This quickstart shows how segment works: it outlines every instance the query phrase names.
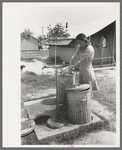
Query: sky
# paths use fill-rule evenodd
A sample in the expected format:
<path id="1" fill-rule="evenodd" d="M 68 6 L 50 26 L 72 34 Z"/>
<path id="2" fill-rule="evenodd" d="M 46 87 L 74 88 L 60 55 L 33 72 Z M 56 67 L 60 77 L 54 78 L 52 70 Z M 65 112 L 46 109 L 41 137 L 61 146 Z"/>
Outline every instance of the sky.
<path id="1" fill-rule="evenodd" d="M 29 28 L 34 34 L 33 36 L 37 37 L 38 35 L 42 35 L 42 26 L 43 28 L 43 32 L 45 35 L 48 31 L 47 28 L 50 24 L 53 28 L 55 24 L 60 22 L 64 27 L 66 24 L 67 21 L 68 23 L 68 31 L 71 36 L 69 37 L 74 37 L 80 32 L 81 32 L 87 35 L 91 34 L 91 32 L 95 32 L 96 28 L 98 30 L 107 24 L 108 24 L 113 21 L 118 19 L 119 15 L 119 3 L 86 3 L 82 2 L 78 3 L 77 2 L 71 3 L 45 3 L 39 2 L 41 3 L 23 3 L 19 4 L 19 5 L 21 12 L 21 32 L 25 31 L 24 30 L 24 29 Z"/>

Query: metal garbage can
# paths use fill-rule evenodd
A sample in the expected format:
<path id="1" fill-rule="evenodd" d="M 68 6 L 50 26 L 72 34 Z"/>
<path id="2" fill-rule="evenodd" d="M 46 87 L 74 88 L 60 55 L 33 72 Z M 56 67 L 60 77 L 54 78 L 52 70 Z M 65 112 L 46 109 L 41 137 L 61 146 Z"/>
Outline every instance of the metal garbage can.
<path id="1" fill-rule="evenodd" d="M 58 77 L 58 88 L 59 100 L 59 104 L 64 104 L 64 100 L 66 99 L 66 93 L 65 89 L 68 88 L 74 87 L 75 83 L 75 73 L 70 73 L 72 74 L 59 74 Z"/>
<path id="2" fill-rule="evenodd" d="M 67 98 L 67 105 L 68 119 L 71 123 L 76 124 L 86 124 L 91 122 L 91 109 L 90 105 L 91 101 L 90 86 L 89 84 L 82 84 L 79 86 L 77 86 L 73 88 L 66 88 Z"/>

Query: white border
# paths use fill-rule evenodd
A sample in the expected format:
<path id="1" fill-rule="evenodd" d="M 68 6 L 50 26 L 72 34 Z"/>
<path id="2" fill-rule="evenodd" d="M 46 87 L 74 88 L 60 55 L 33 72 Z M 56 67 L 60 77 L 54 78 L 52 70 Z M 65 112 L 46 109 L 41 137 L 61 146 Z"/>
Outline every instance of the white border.
<path id="1" fill-rule="evenodd" d="M 2 8 L 3 16 L 3 29 L 2 33 L 3 45 L 2 49 L 3 51 L 3 74 L 2 72 L 3 80 L 3 96 L 2 100 L 3 104 L 2 106 L 3 116 L 3 147 L 63 147 L 69 147 L 65 145 L 59 146 L 48 146 L 43 145 L 39 146 L 34 146 L 28 145 L 30 146 L 21 145 L 20 132 L 20 105 L 20 99 L 21 95 L 20 86 L 21 88 L 20 81 L 20 40 L 21 14 L 21 10 L 19 6 L 20 3 L 3 3 L 3 10 Z M 100 145 L 100 147 L 115 147 L 119 147 L 120 145 L 120 93 L 120 88 L 119 90 L 120 84 L 120 16 L 118 16 L 118 18 L 116 22 L 116 43 L 117 54 L 116 52 L 117 61 L 116 66 L 117 64 L 116 71 L 116 109 L 117 113 L 116 114 L 117 120 L 116 124 L 117 134 L 117 140 L 116 138 L 117 143 L 116 146 L 112 146 L 108 145 L 109 146 Z M 85 146 L 78 145 L 73 147 L 99 147 L 99 146 L 94 145 L 86 146 Z M 115 3 L 119 7 L 117 11 L 120 12 L 120 3 Z"/>

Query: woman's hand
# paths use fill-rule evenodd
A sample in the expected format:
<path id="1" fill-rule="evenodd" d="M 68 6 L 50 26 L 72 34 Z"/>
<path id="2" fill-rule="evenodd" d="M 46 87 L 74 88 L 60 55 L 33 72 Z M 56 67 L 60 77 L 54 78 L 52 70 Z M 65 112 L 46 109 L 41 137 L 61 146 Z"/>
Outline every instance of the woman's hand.
<path id="1" fill-rule="evenodd" d="M 62 73 L 64 74 L 69 73 L 70 74 L 72 70 L 72 66 L 68 66 L 66 67 L 61 69 Z"/>
<path id="2" fill-rule="evenodd" d="M 72 66 L 68 66 L 67 70 L 67 74 L 68 72 L 70 74 L 72 70 Z"/>
<path id="3" fill-rule="evenodd" d="M 61 71 L 63 74 L 70 73 L 70 66 L 68 66 L 66 67 L 61 69 Z"/>
<path id="4" fill-rule="evenodd" d="M 61 69 L 61 72 L 64 74 L 68 73 L 67 72 L 67 70 L 68 66 L 66 67 Z"/>

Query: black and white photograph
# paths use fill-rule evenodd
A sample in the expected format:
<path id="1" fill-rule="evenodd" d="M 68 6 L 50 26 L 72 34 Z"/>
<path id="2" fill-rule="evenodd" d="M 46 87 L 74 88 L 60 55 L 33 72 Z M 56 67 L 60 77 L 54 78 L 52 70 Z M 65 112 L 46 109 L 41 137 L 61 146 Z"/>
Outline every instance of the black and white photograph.
<path id="1" fill-rule="evenodd" d="M 4 89 L 11 89 L 15 94 L 4 92 L 3 113 L 3 145 L 6 147 L 17 147 L 17 143 L 19 143 L 18 147 L 67 147 L 72 148 L 77 147 L 120 147 L 120 95 L 119 91 L 120 53 L 120 2 L 36 2 L 6 3 L 8 2 L 2 4 L 3 18 L 3 61 L 5 61 L 3 68 L 3 74 L 5 82 Z M 11 126 L 8 130 L 8 125 L 13 115 L 16 118 L 12 120 L 10 124 Z M 11 34 L 16 34 L 17 43 L 14 39 L 16 39 Z M 7 70 L 12 70 L 11 73 L 7 73 Z M 12 78 L 10 78 L 9 74 L 12 74 Z M 13 113 L 14 108 L 17 110 Z M 12 46 L 8 44 L 12 42 Z M 12 135 L 17 132 L 17 135 Z M 18 62 L 14 61 L 15 58 Z M 13 46 L 14 50 L 12 51 Z"/>

